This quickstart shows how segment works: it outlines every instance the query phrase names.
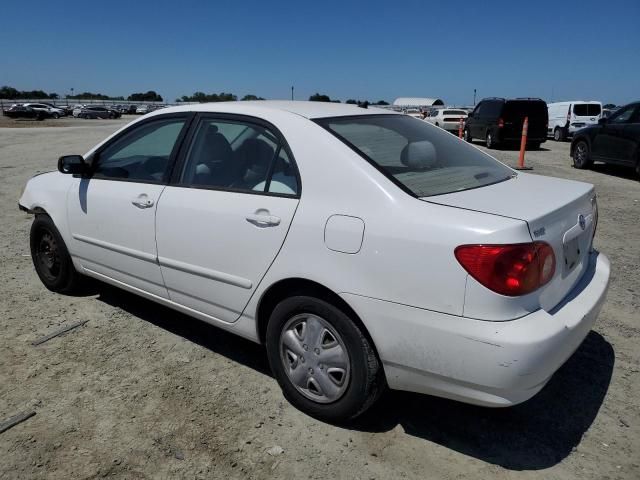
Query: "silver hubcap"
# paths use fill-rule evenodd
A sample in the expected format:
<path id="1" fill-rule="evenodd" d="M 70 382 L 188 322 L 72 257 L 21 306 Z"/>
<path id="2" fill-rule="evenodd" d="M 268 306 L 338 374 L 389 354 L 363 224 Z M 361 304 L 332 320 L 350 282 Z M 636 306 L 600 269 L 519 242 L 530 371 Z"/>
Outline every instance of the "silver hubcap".
<path id="1" fill-rule="evenodd" d="M 350 361 L 344 342 L 332 326 L 321 317 L 311 314 L 301 314 L 295 316 L 288 321 L 282 331 L 280 338 L 281 359 L 285 371 L 289 379 L 299 392 L 308 398 L 319 403 L 329 403 L 338 400 L 345 392 L 349 384 L 350 370 Z"/>
<path id="2" fill-rule="evenodd" d="M 487 134 L 486 143 L 487 147 L 490 147 L 492 144 L 492 138 L 491 134 Z"/>

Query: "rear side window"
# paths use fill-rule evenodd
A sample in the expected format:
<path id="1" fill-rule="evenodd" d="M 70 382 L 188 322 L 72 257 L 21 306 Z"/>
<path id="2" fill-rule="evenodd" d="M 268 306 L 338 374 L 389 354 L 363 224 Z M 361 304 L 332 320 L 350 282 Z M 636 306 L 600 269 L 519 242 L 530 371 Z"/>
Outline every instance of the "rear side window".
<path id="1" fill-rule="evenodd" d="M 512 170 L 494 159 L 443 130 L 434 128 L 428 124 L 409 117 L 397 115 L 369 115 L 353 117 L 341 117 L 315 120 L 322 126 L 334 134 L 405 190 L 417 197 L 433 196 L 480 187 L 509 179 L 513 174 Z"/>
<path id="2" fill-rule="evenodd" d="M 500 117 L 502 110 L 503 102 L 499 101 L 484 101 L 483 105 L 481 117 L 488 118 L 496 118 Z"/>
<path id="3" fill-rule="evenodd" d="M 601 104 L 575 104 L 573 107 L 573 114 L 576 116 L 596 116 L 600 115 L 601 111 Z"/>
<path id="4" fill-rule="evenodd" d="M 529 119 L 535 119 L 546 120 L 548 117 L 548 111 L 546 103 L 542 101 L 520 100 L 510 100 L 505 103 L 505 107 L 502 115 L 506 118 L 520 118 L 529 117 Z"/>
<path id="5" fill-rule="evenodd" d="M 238 121 L 203 118 L 199 123 L 187 154 L 187 159 L 179 183 L 185 185 L 206 188 L 253 192 L 264 192 L 288 195 L 297 195 L 298 185 L 294 166 L 283 145 L 273 133 L 260 125 Z"/>

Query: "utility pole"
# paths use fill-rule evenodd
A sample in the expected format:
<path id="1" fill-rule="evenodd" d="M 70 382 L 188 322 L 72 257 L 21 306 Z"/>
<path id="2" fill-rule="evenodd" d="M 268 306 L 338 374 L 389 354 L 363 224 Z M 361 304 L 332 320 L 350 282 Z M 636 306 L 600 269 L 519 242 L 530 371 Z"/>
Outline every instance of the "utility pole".
<path id="1" fill-rule="evenodd" d="M 294 86 L 291 86 L 291 100 L 294 100 Z"/>
<path id="2" fill-rule="evenodd" d="M 477 105 L 476 104 L 476 90 L 474 87 L 473 93 L 474 91 L 473 100 L 473 106 Z"/>

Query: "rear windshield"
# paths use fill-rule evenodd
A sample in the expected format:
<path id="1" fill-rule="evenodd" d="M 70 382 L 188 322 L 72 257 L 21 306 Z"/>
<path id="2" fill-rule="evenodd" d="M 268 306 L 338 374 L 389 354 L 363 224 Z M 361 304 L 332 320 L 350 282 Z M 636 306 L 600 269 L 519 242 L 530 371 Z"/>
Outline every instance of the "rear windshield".
<path id="1" fill-rule="evenodd" d="M 503 112 L 503 116 L 507 118 L 518 118 L 526 116 L 530 118 L 548 118 L 548 111 L 546 103 L 542 101 L 520 100 L 510 100 L 505 103 L 505 106 Z"/>
<path id="2" fill-rule="evenodd" d="M 443 110 L 443 115 L 465 115 L 466 113 L 465 111 L 457 110 L 445 110 L 444 112 Z"/>
<path id="3" fill-rule="evenodd" d="M 445 131 L 417 119 L 400 115 L 369 115 L 365 116 L 328 118 L 315 121 L 334 134 L 404 189 L 417 197 L 433 196 L 480 187 L 505 180 L 513 176 L 513 171 L 501 163 Z"/>
<path id="4" fill-rule="evenodd" d="M 577 104 L 573 106 L 573 114 L 576 116 L 596 116 L 600 115 L 601 111 L 601 104 Z"/>

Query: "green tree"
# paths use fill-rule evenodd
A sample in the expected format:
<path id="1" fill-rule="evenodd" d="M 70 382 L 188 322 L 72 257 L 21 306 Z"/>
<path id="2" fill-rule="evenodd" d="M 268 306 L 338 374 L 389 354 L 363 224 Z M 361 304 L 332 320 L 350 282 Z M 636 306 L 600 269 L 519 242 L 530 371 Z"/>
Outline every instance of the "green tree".
<path id="1" fill-rule="evenodd" d="M 265 98 L 256 96 L 257 95 L 247 94 L 249 95 L 245 95 L 241 100 L 243 101 L 258 100 L 265 100 Z"/>
<path id="2" fill-rule="evenodd" d="M 152 90 L 145 93 L 134 93 L 128 96 L 127 101 L 149 101 L 162 102 L 163 100 L 162 96 L 161 96 L 154 91 Z"/>
<path id="3" fill-rule="evenodd" d="M 389 105 L 389 103 L 383 100 L 379 100 L 379 101 L 374 104 L 376 105 Z"/>
<path id="4" fill-rule="evenodd" d="M 322 94 L 322 95 L 316 92 L 315 94 L 309 97 L 309 101 L 326 102 L 331 102 L 330 96 L 326 95 Z"/>
<path id="5" fill-rule="evenodd" d="M 344 103 L 349 104 L 358 104 L 358 101 L 357 101 L 353 99 L 349 99 Z"/>
<path id="6" fill-rule="evenodd" d="M 214 93 L 210 94 L 206 94 L 203 92 L 196 92 L 190 96 L 182 96 L 180 101 L 187 102 L 201 102 L 199 103 L 212 102 L 235 101 L 237 100 L 237 96 L 233 94 L 223 92 L 219 94 Z"/>

